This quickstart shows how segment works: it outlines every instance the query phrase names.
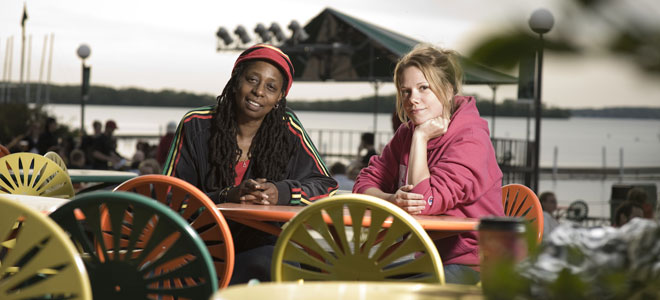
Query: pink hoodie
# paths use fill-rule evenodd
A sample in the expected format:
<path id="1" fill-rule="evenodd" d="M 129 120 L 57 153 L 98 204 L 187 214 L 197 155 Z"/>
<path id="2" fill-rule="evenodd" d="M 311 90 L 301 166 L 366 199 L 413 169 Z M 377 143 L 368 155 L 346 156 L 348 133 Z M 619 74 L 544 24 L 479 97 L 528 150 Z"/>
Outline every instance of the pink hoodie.
<path id="1" fill-rule="evenodd" d="M 476 100 L 472 97 L 456 96 L 454 100 L 458 108 L 452 116 L 447 132 L 442 136 L 433 139 L 428 142 L 428 163 L 431 176 L 413 187 L 412 193 L 423 194 L 427 204 L 421 214 L 428 215 L 446 215 L 475 218 L 492 215 L 504 216 L 501 198 L 502 173 L 498 166 L 489 134 L 487 122 L 481 118 L 476 107 Z M 406 182 L 407 167 L 414 125 L 408 121 L 408 128 L 404 124 L 400 126 L 392 139 L 379 156 L 372 156 L 369 165 L 360 172 L 353 187 L 353 192 L 360 193 L 371 187 L 376 187 L 387 193 L 393 193 Z M 467 232 L 435 241 L 444 264 L 479 265 L 477 232 Z"/>

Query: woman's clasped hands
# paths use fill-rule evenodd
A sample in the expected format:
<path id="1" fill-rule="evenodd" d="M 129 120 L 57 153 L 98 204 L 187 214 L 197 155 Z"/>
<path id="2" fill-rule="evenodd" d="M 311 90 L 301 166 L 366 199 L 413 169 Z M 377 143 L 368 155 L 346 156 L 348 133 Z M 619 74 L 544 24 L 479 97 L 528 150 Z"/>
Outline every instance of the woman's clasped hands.
<path id="1" fill-rule="evenodd" d="M 239 202 L 245 204 L 277 205 L 278 199 L 278 191 L 276 186 L 272 182 L 268 182 L 266 178 L 259 178 L 257 179 L 251 179 L 245 180 L 240 184 L 232 189 L 234 202 Z"/>

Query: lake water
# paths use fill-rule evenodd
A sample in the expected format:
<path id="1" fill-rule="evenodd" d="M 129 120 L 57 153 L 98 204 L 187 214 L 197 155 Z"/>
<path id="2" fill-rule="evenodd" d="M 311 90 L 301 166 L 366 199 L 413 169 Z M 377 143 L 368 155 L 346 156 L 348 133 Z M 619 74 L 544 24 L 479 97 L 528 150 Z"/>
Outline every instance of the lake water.
<path id="1" fill-rule="evenodd" d="M 555 148 L 557 149 L 557 166 L 562 167 L 602 167 L 604 162 L 609 167 L 618 167 L 621 162 L 621 150 L 624 167 L 638 167 L 647 166 L 660 167 L 660 120 L 611 119 L 599 118 L 571 118 L 569 119 L 543 119 L 541 126 L 541 166 L 552 167 Z M 90 130 L 92 121 L 114 119 L 119 127 L 115 134 L 122 135 L 151 135 L 164 133 L 166 124 L 170 121 L 178 121 L 191 108 L 155 107 L 89 106 L 85 107 L 85 127 Z M 557 194 L 560 205 L 566 205 L 577 199 L 582 199 L 590 203 L 590 215 L 608 216 L 611 185 L 616 182 L 612 180 L 576 180 L 541 180 L 540 184 L 541 190 L 552 190 Z M 301 111 L 296 113 L 307 130 L 321 129 L 372 131 L 374 126 L 373 114 L 364 113 L 311 112 Z M 525 118 L 497 117 L 495 132 L 497 138 L 526 139 L 529 130 L 531 140 L 534 134 L 534 122 L 532 118 L 529 129 Z M 80 105 L 51 105 L 45 108 L 57 117 L 58 122 L 74 127 L 80 127 Z M 390 114 L 379 114 L 376 125 L 379 132 L 391 132 Z M 119 152 L 128 157 L 132 157 L 134 144 L 119 144 Z M 660 187 L 660 180 L 643 180 L 627 179 L 626 183 L 653 183 Z M 491 117 L 486 117 L 487 121 L 491 122 Z M 321 149 L 326 145 L 316 145 Z M 388 142 L 384 140 L 377 143 Z"/>

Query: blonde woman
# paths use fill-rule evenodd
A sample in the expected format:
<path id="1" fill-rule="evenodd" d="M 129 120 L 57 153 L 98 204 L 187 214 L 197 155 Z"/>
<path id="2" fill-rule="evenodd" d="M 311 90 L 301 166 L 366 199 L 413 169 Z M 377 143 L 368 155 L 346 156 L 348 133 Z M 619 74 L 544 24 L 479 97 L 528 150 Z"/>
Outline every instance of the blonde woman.
<path id="1" fill-rule="evenodd" d="M 397 113 L 403 123 L 379 156 L 372 157 L 369 166 L 360 171 L 352 191 L 376 196 L 394 203 L 412 214 L 435 215 L 447 215 L 474 218 L 490 215 L 504 215 L 501 200 L 502 173 L 498 166 L 489 134 L 488 123 L 479 116 L 474 97 L 460 96 L 462 72 L 457 60 L 459 56 L 454 51 L 438 49 L 428 45 L 419 45 L 402 58 L 395 68 L 394 80 L 397 90 Z M 435 241 L 443 261 L 447 281 L 455 283 L 473 283 L 479 280 L 478 266 L 479 262 L 476 232 L 468 232 Z"/>

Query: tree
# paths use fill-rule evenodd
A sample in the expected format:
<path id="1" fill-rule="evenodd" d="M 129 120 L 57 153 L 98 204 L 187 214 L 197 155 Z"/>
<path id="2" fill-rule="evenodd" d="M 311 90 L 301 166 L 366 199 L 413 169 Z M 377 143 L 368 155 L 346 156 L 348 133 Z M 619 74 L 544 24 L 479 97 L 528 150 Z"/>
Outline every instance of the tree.
<path id="1" fill-rule="evenodd" d="M 572 54 L 607 51 L 614 55 L 629 58 L 642 70 L 660 76 L 660 24 L 658 16 L 660 12 L 660 2 L 653 0 L 619 1 L 613 0 L 575 0 L 575 1 L 560 1 L 561 22 L 556 22 L 555 27 L 548 36 L 544 36 L 546 51 L 551 51 Z M 538 37 L 531 32 L 526 22 L 517 25 L 514 30 L 503 32 L 489 37 L 478 43 L 470 52 L 470 58 L 488 65 L 511 70 L 516 66 L 523 51 L 533 49 Z"/>

